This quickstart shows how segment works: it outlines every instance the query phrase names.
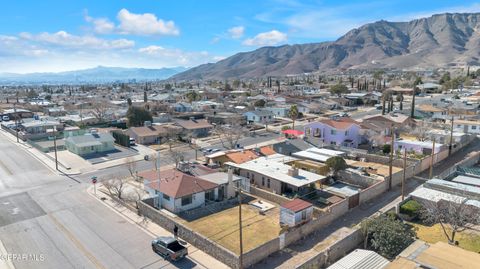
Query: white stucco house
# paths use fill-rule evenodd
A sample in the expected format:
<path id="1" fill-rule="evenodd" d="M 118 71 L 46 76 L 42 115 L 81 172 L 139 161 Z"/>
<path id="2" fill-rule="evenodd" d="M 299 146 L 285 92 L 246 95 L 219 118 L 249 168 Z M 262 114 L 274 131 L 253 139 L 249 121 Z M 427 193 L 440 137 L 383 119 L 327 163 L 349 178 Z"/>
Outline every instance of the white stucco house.
<path id="1" fill-rule="evenodd" d="M 143 178 L 145 190 L 149 193 L 149 196 L 154 198 L 154 207 L 159 208 L 163 208 L 173 213 L 178 213 L 203 206 L 210 201 L 215 201 L 219 199 L 218 184 L 193 176 L 184 173 L 175 169 L 174 169 L 159 172 L 157 171 L 146 171 L 138 173 L 139 177 Z"/>

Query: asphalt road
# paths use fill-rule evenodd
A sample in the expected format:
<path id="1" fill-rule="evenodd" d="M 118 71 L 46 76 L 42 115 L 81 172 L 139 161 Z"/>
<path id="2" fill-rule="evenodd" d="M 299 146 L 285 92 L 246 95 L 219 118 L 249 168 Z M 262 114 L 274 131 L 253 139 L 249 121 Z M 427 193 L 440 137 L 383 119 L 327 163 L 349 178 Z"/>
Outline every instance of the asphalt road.
<path id="1" fill-rule="evenodd" d="M 86 191 L 87 184 L 77 182 L 67 177 L 55 174 L 26 152 L 9 141 L 0 133 L 0 151 L 2 155 L 0 159 L 0 254 L 15 254 L 26 255 L 21 259 L 12 260 L 15 268 L 22 269 L 115 268 L 204 268 L 188 258 L 172 264 L 152 252 L 150 245 L 153 236 L 147 233 L 89 195 Z"/>

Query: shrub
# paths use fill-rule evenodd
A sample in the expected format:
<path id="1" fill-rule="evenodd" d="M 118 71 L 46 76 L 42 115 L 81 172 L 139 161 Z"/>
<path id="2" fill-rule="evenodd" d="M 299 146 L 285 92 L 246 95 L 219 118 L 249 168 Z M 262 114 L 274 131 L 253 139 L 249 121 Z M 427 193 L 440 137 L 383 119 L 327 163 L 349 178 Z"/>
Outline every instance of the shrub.
<path id="1" fill-rule="evenodd" d="M 389 144 L 385 144 L 384 146 L 383 144 L 382 152 L 385 154 L 389 154 L 391 149 L 390 150 L 391 146 Z"/>
<path id="2" fill-rule="evenodd" d="M 400 213 L 405 214 L 411 217 L 416 217 L 419 215 L 421 208 L 422 210 L 422 205 L 416 201 L 414 200 L 410 200 L 400 206 Z"/>

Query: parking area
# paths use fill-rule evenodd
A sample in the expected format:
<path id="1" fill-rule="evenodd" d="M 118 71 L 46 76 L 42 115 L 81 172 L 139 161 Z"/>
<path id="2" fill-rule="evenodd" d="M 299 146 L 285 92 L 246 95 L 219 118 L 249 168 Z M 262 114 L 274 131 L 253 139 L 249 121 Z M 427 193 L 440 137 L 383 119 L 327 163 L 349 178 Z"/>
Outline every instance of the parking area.
<path id="1" fill-rule="evenodd" d="M 115 150 L 113 151 L 99 153 L 91 154 L 83 156 L 83 158 L 92 164 L 96 164 L 108 161 L 125 158 L 134 156 L 138 154 L 138 152 L 134 149 L 115 146 Z"/>

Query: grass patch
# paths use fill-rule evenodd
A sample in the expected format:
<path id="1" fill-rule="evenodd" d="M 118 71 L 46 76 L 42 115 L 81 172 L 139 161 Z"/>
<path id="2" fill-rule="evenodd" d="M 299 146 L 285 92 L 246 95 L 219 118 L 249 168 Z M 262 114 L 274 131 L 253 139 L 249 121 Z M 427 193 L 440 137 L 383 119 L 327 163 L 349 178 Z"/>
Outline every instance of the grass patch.
<path id="1" fill-rule="evenodd" d="M 189 227 L 239 255 L 239 240 L 238 207 L 234 207 L 196 220 L 191 222 L 184 223 Z M 266 216 L 259 214 L 258 210 L 254 209 L 247 205 L 242 205 L 242 212 L 243 236 L 243 249 L 245 253 L 279 236 L 281 228 L 279 222 L 278 207 L 269 211 Z"/>
<path id="2" fill-rule="evenodd" d="M 432 226 L 427 226 L 416 223 L 408 223 L 415 227 L 416 231 L 417 237 L 422 240 L 429 243 L 435 243 L 440 241 L 444 242 L 448 242 L 448 239 L 446 237 L 440 224 L 436 224 Z M 480 252 L 480 234 L 478 231 L 470 230 L 466 230 L 455 235 L 455 240 L 459 242 L 458 246 L 466 250 L 476 252 Z M 450 230 L 448 227 L 448 233 Z"/>

